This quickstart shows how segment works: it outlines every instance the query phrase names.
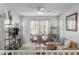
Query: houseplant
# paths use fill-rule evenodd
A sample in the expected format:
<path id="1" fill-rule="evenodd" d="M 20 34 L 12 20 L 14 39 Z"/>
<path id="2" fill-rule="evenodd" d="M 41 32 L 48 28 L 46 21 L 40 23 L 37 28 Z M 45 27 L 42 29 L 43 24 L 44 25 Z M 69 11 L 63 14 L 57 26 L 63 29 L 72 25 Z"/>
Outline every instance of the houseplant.
<path id="1" fill-rule="evenodd" d="M 10 10 L 9 9 L 8 14 L 9 24 L 12 24 L 12 15 Z"/>

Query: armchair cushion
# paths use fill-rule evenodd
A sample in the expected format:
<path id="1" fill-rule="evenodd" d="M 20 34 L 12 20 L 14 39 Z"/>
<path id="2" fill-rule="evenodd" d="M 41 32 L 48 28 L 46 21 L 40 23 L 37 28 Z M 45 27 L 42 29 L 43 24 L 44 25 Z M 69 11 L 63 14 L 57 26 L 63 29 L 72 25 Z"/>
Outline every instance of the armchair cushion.
<path id="1" fill-rule="evenodd" d="M 56 50 L 57 49 L 57 45 L 52 43 L 53 42 L 48 42 L 47 45 L 47 50 Z"/>
<path id="2" fill-rule="evenodd" d="M 66 45 L 68 46 L 64 47 L 64 50 L 74 50 L 78 49 L 78 44 L 77 43 L 73 41 L 69 41 Z"/>

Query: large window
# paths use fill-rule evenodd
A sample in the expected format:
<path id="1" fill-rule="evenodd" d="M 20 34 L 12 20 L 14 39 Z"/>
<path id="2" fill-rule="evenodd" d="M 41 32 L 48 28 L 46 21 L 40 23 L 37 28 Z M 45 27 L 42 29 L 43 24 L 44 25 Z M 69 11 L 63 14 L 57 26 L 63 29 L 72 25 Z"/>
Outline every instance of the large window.
<path id="1" fill-rule="evenodd" d="M 32 20 L 31 23 L 31 34 L 37 35 L 41 34 L 40 35 L 44 34 L 48 34 L 48 21 L 46 20 Z"/>

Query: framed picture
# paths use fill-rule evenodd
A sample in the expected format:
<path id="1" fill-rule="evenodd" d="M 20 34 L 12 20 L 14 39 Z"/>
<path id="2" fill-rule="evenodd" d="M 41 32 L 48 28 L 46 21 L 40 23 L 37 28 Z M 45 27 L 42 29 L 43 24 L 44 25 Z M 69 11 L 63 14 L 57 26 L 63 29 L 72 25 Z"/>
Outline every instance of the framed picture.
<path id="1" fill-rule="evenodd" d="M 69 31 L 77 31 L 77 13 L 74 13 L 66 17 L 66 30 Z"/>

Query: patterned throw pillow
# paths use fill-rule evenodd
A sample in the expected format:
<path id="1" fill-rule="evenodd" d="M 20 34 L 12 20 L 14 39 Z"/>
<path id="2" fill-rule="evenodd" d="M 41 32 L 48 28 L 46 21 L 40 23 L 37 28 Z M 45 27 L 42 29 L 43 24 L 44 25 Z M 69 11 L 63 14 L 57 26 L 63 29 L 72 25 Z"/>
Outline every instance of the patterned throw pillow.
<path id="1" fill-rule="evenodd" d="M 67 40 L 64 46 L 64 48 L 68 48 L 70 46 L 70 42 L 72 41 L 68 40 Z"/>

